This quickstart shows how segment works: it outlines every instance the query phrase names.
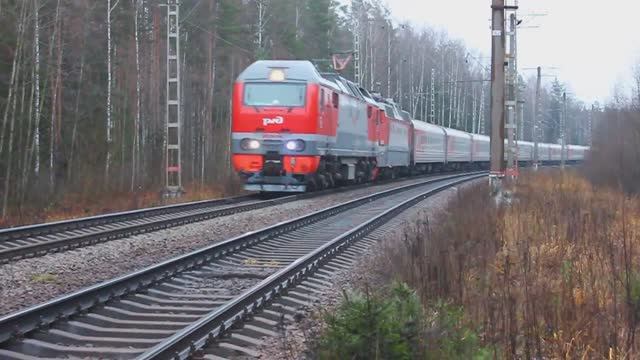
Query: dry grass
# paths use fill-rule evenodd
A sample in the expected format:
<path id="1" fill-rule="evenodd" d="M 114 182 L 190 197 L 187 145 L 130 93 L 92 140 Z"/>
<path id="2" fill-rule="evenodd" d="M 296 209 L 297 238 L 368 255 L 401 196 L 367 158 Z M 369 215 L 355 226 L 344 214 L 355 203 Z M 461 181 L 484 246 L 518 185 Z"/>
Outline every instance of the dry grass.
<path id="1" fill-rule="evenodd" d="M 8 216 L 0 219 L 0 228 L 5 227 L 44 222 L 48 222 L 129 210 L 178 203 L 212 199 L 239 194 L 241 190 L 238 181 L 230 180 L 226 183 L 214 186 L 210 185 L 190 184 L 185 185 L 185 194 L 178 198 L 164 198 L 161 190 L 129 192 L 114 192 L 107 194 L 88 192 L 69 193 L 59 200 L 55 200 L 45 207 L 37 207 L 21 206 L 12 208 Z"/>
<path id="2" fill-rule="evenodd" d="M 640 343 L 636 333 L 640 316 L 640 199 L 626 197 L 620 193 L 595 187 L 575 174 L 539 173 L 524 177 L 514 186 L 511 204 L 498 204 L 489 197 L 486 185 L 462 191 L 449 207 L 447 212 L 436 219 L 425 219 L 410 226 L 402 240 L 389 243 L 382 260 L 389 273 L 416 289 L 425 304 L 445 298 L 464 307 L 466 320 L 472 325 L 480 329 L 484 342 L 496 349 L 498 358 L 635 359 Z"/>
<path id="3" fill-rule="evenodd" d="M 42 273 L 44 274 L 36 274 L 31 277 L 31 281 L 35 283 L 52 283 L 56 282 L 58 279 L 57 275 L 46 273 Z"/>

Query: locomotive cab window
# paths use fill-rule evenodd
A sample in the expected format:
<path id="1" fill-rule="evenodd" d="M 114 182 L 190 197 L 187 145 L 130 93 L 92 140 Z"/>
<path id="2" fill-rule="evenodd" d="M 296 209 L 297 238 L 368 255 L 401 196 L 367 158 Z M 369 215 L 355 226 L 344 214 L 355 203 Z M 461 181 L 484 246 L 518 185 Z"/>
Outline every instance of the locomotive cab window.
<path id="1" fill-rule="evenodd" d="M 395 114 L 392 107 L 388 105 L 385 104 L 384 106 L 385 110 L 385 113 L 388 118 L 396 118 Z"/>
<path id="2" fill-rule="evenodd" d="M 264 106 L 287 107 L 301 107 L 305 105 L 306 91 L 306 85 L 293 83 L 246 83 L 244 87 L 244 104 L 250 106 Z"/>

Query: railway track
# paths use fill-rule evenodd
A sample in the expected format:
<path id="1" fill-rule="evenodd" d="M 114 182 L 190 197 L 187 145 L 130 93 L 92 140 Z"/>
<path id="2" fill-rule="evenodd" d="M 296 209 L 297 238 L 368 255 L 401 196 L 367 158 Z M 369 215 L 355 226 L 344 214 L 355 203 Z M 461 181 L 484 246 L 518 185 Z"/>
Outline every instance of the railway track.
<path id="1" fill-rule="evenodd" d="M 302 217 L 228 240 L 133 273 L 0 318 L 0 357 L 10 359 L 53 357 L 125 358 L 165 356 L 169 354 L 186 356 L 215 335 L 274 298 L 280 291 L 301 279 L 348 244 L 362 237 L 404 209 L 434 192 L 480 176 L 485 173 L 470 173 L 451 176 L 443 176 L 370 195 Z"/>
<path id="2" fill-rule="evenodd" d="M 31 257 L 35 257 L 117 239 L 129 237 L 135 235 L 239 213 L 329 194 L 350 191 L 363 185 L 353 185 L 310 193 L 292 195 L 263 200 L 254 195 L 250 195 L 194 202 L 114 213 L 83 218 L 4 229 L 0 229 L 0 264 Z M 388 180 L 372 184 L 367 184 L 364 186 L 382 185 L 393 181 Z"/>
<path id="3" fill-rule="evenodd" d="M 283 288 L 276 297 L 268 300 L 263 307 L 258 309 L 236 322 L 226 331 L 214 333 L 202 341 L 192 341 L 196 346 L 188 351 L 178 351 L 179 346 L 172 345 L 182 337 L 177 336 L 172 340 L 145 355 L 146 358 L 166 358 L 167 348 L 172 347 L 171 351 L 176 351 L 184 357 L 188 356 L 195 359 L 217 360 L 235 358 L 261 358 L 261 351 L 265 345 L 274 343 L 273 338 L 280 337 L 287 342 L 287 335 L 284 331 L 288 324 L 295 323 L 307 316 L 306 312 L 314 306 L 328 292 L 335 291 L 332 287 L 338 272 L 350 271 L 362 254 L 366 253 L 368 248 L 385 239 L 397 229 L 403 227 L 406 216 L 396 216 L 363 236 L 343 245 L 338 251 L 322 260 L 316 268 L 306 274 L 297 282 L 291 282 L 289 287 Z M 415 204 L 415 209 L 410 210 L 417 212 L 428 204 L 423 202 Z M 265 337 L 272 338 L 265 341 Z"/>
<path id="4" fill-rule="evenodd" d="M 32 225 L 0 230 L 0 264 L 24 258 L 40 256 L 48 253 L 62 251 L 106 241 L 127 237 L 134 235 L 238 213 L 276 205 L 299 199 L 296 195 L 267 200 L 259 200 L 254 196 L 248 195 L 244 196 L 203 201 L 122 212 L 57 222 Z"/>

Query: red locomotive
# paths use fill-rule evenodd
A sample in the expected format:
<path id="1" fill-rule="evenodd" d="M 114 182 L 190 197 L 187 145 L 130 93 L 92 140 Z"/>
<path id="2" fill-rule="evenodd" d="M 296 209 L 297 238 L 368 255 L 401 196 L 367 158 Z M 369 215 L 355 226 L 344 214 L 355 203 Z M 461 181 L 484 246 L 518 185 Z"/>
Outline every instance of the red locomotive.
<path id="1" fill-rule="evenodd" d="M 234 87 L 232 137 L 233 164 L 236 170 L 246 178 L 246 190 L 295 192 L 329 187 L 343 181 L 364 181 L 374 179 L 377 175 L 379 144 L 377 139 L 384 135 L 376 123 L 383 121 L 375 101 L 367 103 L 357 87 L 341 78 L 323 77 L 309 61 L 258 61 L 247 68 L 239 77 Z M 403 135 L 409 139 L 408 123 Z"/>

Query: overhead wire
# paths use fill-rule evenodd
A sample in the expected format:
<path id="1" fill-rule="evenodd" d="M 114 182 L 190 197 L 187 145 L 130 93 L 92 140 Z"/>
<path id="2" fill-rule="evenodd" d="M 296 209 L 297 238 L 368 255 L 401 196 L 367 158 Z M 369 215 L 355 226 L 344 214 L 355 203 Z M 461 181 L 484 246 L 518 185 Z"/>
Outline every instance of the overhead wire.
<path id="1" fill-rule="evenodd" d="M 182 23 L 187 21 L 189 18 L 200 5 L 201 4 L 203 0 L 198 0 L 198 1 L 186 14 L 181 20 L 180 22 Z"/>

